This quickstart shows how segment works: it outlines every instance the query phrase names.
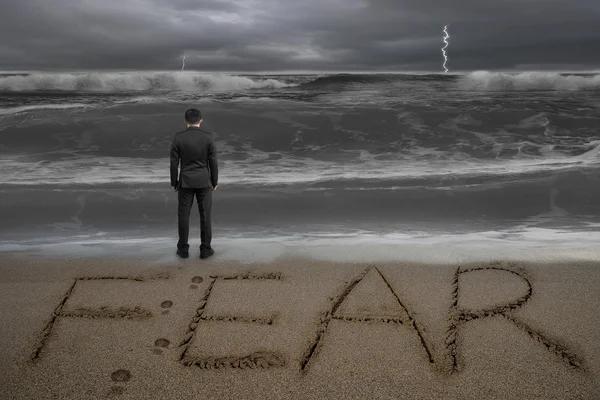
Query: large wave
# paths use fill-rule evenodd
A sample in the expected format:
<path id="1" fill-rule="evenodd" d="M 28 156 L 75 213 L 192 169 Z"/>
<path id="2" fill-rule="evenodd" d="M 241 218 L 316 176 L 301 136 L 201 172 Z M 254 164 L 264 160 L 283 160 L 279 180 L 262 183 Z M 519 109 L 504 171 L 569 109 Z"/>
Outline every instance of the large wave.
<path id="1" fill-rule="evenodd" d="M 600 90 L 600 74 L 568 74 L 552 72 L 527 72 L 515 73 L 478 71 L 457 75 L 451 74 L 359 73 L 325 74 L 309 76 L 249 76 L 189 71 L 160 72 L 140 71 L 134 72 L 42 73 L 0 75 L 0 91 L 18 92 L 39 91 L 92 92 L 151 92 L 156 91 L 209 92 L 215 93 L 253 89 L 274 89 L 297 86 L 307 89 L 352 84 L 368 84 L 392 82 L 456 82 L 461 90 L 482 91 L 531 90 Z"/>
<path id="2" fill-rule="evenodd" d="M 152 91 L 208 91 L 212 92 L 235 91 L 250 89 L 271 88 L 280 88 L 295 85 L 271 78 L 263 79 L 217 73 L 209 73 L 179 71 L 175 72 L 100 72 L 78 73 L 34 73 L 23 75 L 14 75 L 0 76 L 0 91 L 57 91 L 110 92 Z"/>
<path id="3" fill-rule="evenodd" d="M 476 71 L 467 74 L 459 80 L 459 85 L 462 89 L 469 90 L 488 90 L 493 91 L 516 90 L 600 90 L 600 74 L 564 74 L 553 72 L 534 72 L 506 73 L 482 71 Z"/>
<path id="4" fill-rule="evenodd" d="M 412 82 L 429 81 L 451 81 L 456 79 L 458 75 L 430 74 L 419 74 L 397 73 L 365 73 L 357 74 L 345 73 L 335 74 L 321 76 L 309 82 L 304 83 L 301 87 L 309 87 L 333 85 L 346 84 L 358 84 L 381 83 L 404 81 Z"/>
<path id="5" fill-rule="evenodd" d="M 461 154 L 449 154 L 447 158 L 434 154 L 434 157 L 422 157 L 428 153 L 439 153 L 434 150 L 416 148 L 414 154 L 386 160 L 382 160 L 365 150 L 360 150 L 357 158 L 345 161 L 328 161 L 268 152 L 249 147 L 246 160 L 227 158 L 229 148 L 222 142 L 217 142 L 221 153 L 226 155 L 219 160 L 221 172 L 219 183 L 258 186 L 305 184 L 316 184 L 348 182 L 350 186 L 360 183 L 362 188 L 385 188 L 384 180 L 394 181 L 395 185 L 388 188 L 393 189 L 419 184 L 445 188 L 449 181 L 457 179 L 463 182 L 469 179 L 484 181 L 493 184 L 496 177 L 513 180 L 518 176 L 525 177 L 542 173 L 546 175 L 553 172 L 578 171 L 584 168 L 597 168 L 599 164 L 600 140 L 593 140 L 586 144 L 584 153 L 574 156 L 546 151 L 539 157 L 525 157 L 517 156 L 508 160 L 479 160 L 465 157 Z M 134 157 L 96 156 L 79 156 L 73 151 L 73 156 L 65 159 L 34 161 L 25 154 L 5 155 L 0 166 L 0 185 L 60 185 L 83 184 L 89 185 L 110 184 L 152 184 L 168 182 L 169 178 L 164 159 Z M 282 157 L 273 161 L 269 159 L 270 154 L 277 154 Z"/>

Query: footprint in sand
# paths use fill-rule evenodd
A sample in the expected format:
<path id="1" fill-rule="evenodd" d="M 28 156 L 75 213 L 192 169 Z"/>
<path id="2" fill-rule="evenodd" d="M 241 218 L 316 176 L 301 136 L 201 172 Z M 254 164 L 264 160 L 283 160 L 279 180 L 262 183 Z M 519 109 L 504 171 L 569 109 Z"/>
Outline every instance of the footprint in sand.
<path id="1" fill-rule="evenodd" d="M 192 282 L 195 283 L 201 283 L 203 282 L 203 278 L 199 276 L 196 276 L 192 278 Z"/>
<path id="2" fill-rule="evenodd" d="M 170 341 L 166 339 L 160 338 L 155 341 L 155 346 L 160 347 L 165 347 L 165 348 L 169 346 L 170 345 Z"/>
<path id="3" fill-rule="evenodd" d="M 199 287 L 196 285 L 190 285 L 190 289 L 196 289 Z"/>
<path id="4" fill-rule="evenodd" d="M 129 370 L 121 369 L 120 370 L 114 371 L 111 375 L 111 380 L 115 382 L 125 382 L 129 381 L 131 377 L 131 373 Z"/>
<path id="5" fill-rule="evenodd" d="M 168 308 L 172 307 L 173 303 L 172 301 L 165 301 L 161 303 L 161 308 Z"/>

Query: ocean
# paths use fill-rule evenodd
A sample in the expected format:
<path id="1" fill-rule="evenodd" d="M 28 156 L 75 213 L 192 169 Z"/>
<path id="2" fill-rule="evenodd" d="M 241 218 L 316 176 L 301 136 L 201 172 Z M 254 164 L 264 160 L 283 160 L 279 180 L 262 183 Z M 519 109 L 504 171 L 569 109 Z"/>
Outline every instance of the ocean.
<path id="1" fill-rule="evenodd" d="M 169 184 L 169 148 L 175 132 L 184 129 L 184 111 L 192 106 L 201 109 L 204 129 L 214 133 L 220 168 L 219 186 L 213 197 L 213 233 L 215 250 L 237 240 L 259 240 L 329 243 L 343 239 L 355 247 L 368 242 L 422 244 L 475 242 L 482 239 L 555 246 L 563 242 L 597 244 L 600 219 L 600 73 L 521 72 L 509 73 L 479 71 L 458 74 L 404 73 L 239 74 L 186 71 L 167 72 L 139 71 L 131 72 L 0 72 L 0 250 L 9 251 L 36 248 L 85 249 L 104 244 L 159 243 L 174 251 L 177 238 L 177 196 Z M 190 247 L 199 246 L 199 218 L 194 208 L 191 220 Z"/>

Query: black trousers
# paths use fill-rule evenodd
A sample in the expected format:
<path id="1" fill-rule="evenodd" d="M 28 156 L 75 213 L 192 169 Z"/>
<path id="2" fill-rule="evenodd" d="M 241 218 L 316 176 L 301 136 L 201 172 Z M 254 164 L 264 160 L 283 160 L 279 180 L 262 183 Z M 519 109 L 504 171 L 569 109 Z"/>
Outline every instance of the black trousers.
<path id="1" fill-rule="evenodd" d="M 211 220 L 212 194 L 212 188 L 179 188 L 178 193 L 178 226 L 179 240 L 176 246 L 180 249 L 189 249 L 188 239 L 189 233 L 189 218 L 195 195 L 197 200 L 200 217 L 201 243 L 200 250 L 207 250 L 211 248 L 212 233 Z"/>

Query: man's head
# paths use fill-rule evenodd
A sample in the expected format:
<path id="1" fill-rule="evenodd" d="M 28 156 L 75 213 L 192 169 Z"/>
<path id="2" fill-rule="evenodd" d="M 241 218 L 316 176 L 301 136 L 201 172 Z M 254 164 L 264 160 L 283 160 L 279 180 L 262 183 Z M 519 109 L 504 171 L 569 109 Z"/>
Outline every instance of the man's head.
<path id="1" fill-rule="evenodd" d="M 192 108 L 193 109 L 188 109 L 185 114 L 185 120 L 188 127 L 191 126 L 198 126 L 202 123 L 202 119 L 200 111 L 198 109 Z"/>

